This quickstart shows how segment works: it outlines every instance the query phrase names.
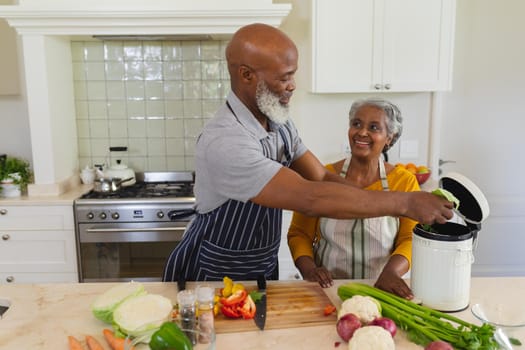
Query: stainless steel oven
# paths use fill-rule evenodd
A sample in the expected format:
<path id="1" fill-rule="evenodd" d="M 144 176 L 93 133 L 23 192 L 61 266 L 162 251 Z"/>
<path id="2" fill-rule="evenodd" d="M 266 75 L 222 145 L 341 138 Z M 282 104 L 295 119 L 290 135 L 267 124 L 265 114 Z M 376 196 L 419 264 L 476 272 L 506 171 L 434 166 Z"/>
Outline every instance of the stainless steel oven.
<path id="1" fill-rule="evenodd" d="M 193 206 L 195 201 L 193 196 L 192 185 L 189 181 L 162 181 L 157 177 L 155 182 L 137 178 L 137 183 L 129 188 L 125 187 L 115 193 L 102 196 L 91 192 L 76 200 L 74 206 L 76 227 L 79 277 L 80 282 L 129 281 L 160 281 L 165 263 L 172 250 L 180 241 L 188 224 L 194 215 Z"/>

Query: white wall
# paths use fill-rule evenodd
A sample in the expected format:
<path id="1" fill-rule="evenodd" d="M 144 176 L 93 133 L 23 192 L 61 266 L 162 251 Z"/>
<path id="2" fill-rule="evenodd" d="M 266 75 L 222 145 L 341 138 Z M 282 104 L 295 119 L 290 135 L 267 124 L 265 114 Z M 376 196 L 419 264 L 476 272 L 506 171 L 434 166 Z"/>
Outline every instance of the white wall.
<path id="1" fill-rule="evenodd" d="M 462 173 L 471 179 L 483 190 L 490 206 L 490 215 L 482 225 L 476 250 L 473 275 L 525 275 L 525 255 L 523 251 L 525 244 L 525 189 L 521 184 L 525 170 L 525 158 L 523 149 L 525 125 L 525 112 L 523 106 L 525 95 L 525 41 L 523 37 L 525 32 L 525 23 L 522 18 L 525 11 L 525 2 L 521 0 L 492 1 L 488 0 L 459 0 L 457 8 L 457 15 L 455 69 L 452 92 L 444 94 L 441 151 L 443 158 L 457 160 L 456 164 L 450 165 L 448 169 Z"/>
<path id="2" fill-rule="evenodd" d="M 20 157 L 32 162 L 28 115 L 27 112 L 25 97 L 21 95 L 16 96 L 0 96 L 0 154 L 8 154 L 12 156 Z"/>

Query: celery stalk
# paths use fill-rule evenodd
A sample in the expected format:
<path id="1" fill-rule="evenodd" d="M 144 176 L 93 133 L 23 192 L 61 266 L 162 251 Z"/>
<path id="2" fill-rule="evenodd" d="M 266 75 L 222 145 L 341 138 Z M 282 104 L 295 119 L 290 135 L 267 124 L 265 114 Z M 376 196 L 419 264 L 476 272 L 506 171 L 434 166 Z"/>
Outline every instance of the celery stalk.
<path id="1" fill-rule="evenodd" d="M 366 284 L 356 282 L 352 282 L 338 287 L 338 294 L 342 301 L 355 295 L 371 296 L 381 304 L 384 316 L 393 320 L 398 327 L 406 331 L 411 341 L 420 345 L 425 346 L 432 341 L 441 340 L 448 342 L 457 350 L 495 350 L 499 348 L 494 338 L 495 328 L 488 324 L 478 326 L 465 321 L 452 315 L 423 306 Z"/>

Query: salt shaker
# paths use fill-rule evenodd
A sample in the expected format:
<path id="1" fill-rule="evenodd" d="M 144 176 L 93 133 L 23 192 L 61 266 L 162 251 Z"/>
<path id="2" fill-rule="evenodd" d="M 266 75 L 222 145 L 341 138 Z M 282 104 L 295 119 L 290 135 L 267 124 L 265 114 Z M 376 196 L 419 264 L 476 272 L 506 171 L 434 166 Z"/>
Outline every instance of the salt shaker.
<path id="1" fill-rule="evenodd" d="M 195 330 L 196 326 L 196 296 L 193 290 L 181 290 L 177 295 L 179 310 L 181 321 L 181 327 L 185 333 L 191 341 L 194 346 L 197 342 Z"/>
<path id="2" fill-rule="evenodd" d="M 198 315 L 199 343 L 209 343 L 213 340 L 214 332 L 214 297 L 215 291 L 212 287 L 206 286 L 199 286 L 197 289 Z"/>

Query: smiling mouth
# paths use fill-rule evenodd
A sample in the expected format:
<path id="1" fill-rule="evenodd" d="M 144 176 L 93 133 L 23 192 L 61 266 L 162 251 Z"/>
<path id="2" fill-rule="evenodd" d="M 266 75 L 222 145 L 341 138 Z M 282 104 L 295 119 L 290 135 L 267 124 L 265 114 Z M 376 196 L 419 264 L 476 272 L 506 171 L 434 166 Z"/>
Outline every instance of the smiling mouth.
<path id="1" fill-rule="evenodd" d="M 359 146 L 369 146 L 370 144 L 370 142 L 360 141 L 358 140 L 354 140 L 354 143 Z"/>
<path id="2" fill-rule="evenodd" d="M 289 102 L 292 96 L 292 94 L 287 94 L 283 96 L 279 99 L 279 102 L 284 105 L 287 105 Z"/>

